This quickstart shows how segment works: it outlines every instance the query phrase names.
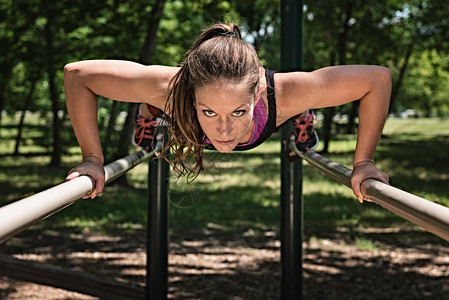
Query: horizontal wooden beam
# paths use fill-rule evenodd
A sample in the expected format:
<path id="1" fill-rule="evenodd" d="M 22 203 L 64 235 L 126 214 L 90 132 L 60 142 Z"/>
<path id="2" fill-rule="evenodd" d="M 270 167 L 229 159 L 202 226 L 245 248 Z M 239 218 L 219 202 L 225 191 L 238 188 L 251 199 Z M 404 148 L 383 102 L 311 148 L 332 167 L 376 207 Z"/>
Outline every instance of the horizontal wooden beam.
<path id="1" fill-rule="evenodd" d="M 63 289 L 97 297 L 101 299 L 128 300 L 145 299 L 146 292 L 144 287 L 134 283 L 128 283 L 106 278 L 103 276 L 88 274 L 72 270 L 35 261 L 23 260 L 9 256 L 0 255 L 0 275 L 5 276 L 17 280 L 31 282 Z"/>

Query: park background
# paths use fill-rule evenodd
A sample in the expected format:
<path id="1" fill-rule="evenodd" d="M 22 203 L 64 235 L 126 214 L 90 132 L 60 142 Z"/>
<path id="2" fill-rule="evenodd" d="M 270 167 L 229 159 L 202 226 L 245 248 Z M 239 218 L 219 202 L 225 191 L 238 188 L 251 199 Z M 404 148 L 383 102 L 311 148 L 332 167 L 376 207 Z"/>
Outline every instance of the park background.
<path id="1" fill-rule="evenodd" d="M 12 202 L 62 182 L 68 170 L 80 161 L 80 153 L 65 109 L 63 87 L 63 66 L 70 62 L 85 59 L 124 59 L 149 64 L 177 65 L 185 52 L 204 27 L 216 22 L 233 21 L 241 26 L 244 39 L 257 49 L 264 64 L 273 69 L 280 69 L 280 1 L 119 1 L 14 1 L 0 0 L 0 206 Z M 390 114 L 376 156 L 376 162 L 390 177 L 394 186 L 443 205 L 448 205 L 449 153 L 449 7 L 442 1 L 304 1 L 303 67 L 307 71 L 330 65 L 355 64 L 380 64 L 393 70 L 393 87 Z M 171 182 L 170 229 L 170 272 L 169 297 L 180 299 L 277 299 L 279 295 L 280 140 L 275 136 L 258 148 L 247 152 L 226 154 L 210 153 L 207 171 L 190 186 L 183 179 Z M 372 204 L 358 204 L 349 189 L 331 181 L 305 163 L 304 200 L 304 292 L 307 299 L 444 299 L 449 290 L 449 275 L 448 243 Z M 102 197 L 89 201 L 83 200 L 0 246 L 0 252 L 142 283 L 144 279 L 144 260 L 147 187 L 145 165 L 135 169 L 117 184 L 108 187 Z M 357 102 L 340 107 L 320 110 L 318 129 L 322 141 L 317 151 L 350 168 L 357 127 Z M 129 143 L 136 106 L 99 98 L 99 124 L 107 163 L 132 151 Z M 68 299 L 84 299 L 83 295 L 68 293 L 0 277 L 0 297 L 7 299 L 64 297 Z"/>

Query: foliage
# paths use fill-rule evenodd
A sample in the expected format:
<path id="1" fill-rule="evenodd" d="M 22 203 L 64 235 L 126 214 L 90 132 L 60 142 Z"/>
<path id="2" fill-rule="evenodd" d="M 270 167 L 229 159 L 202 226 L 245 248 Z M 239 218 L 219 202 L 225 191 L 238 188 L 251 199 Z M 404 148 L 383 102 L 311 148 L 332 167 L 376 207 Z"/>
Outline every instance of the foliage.
<path id="1" fill-rule="evenodd" d="M 349 0 L 345 1 L 306 1 L 306 7 L 304 15 L 305 23 L 305 70 L 311 70 L 324 66 L 336 64 L 380 64 L 392 68 L 394 75 L 394 88 L 398 90 L 393 92 L 393 97 L 399 92 L 404 96 L 404 90 L 411 88 L 421 88 L 430 83 L 432 76 L 426 78 L 421 81 L 422 85 L 418 85 L 409 81 L 402 83 L 402 73 L 409 68 L 413 68 L 413 72 L 429 68 L 429 65 L 415 64 L 409 66 L 407 56 L 410 52 L 417 61 L 424 52 L 434 49 L 442 57 L 447 53 L 448 45 L 446 36 L 449 12 L 449 6 L 432 1 L 414 1 L 392 0 L 380 2 L 376 1 L 362 1 Z M 394 112 L 404 108 L 418 108 L 425 105 L 431 95 L 423 95 L 412 104 L 407 97 L 401 97 L 392 101 L 398 101 L 397 106 L 393 107 Z M 445 60 L 433 58 L 433 68 L 438 65 L 442 70 L 446 65 Z M 447 96 L 449 90 L 440 85 L 438 90 Z M 432 108 L 444 112 L 444 103 L 442 108 Z M 435 105 L 440 105 L 440 101 L 431 103 Z"/>
<path id="2" fill-rule="evenodd" d="M 89 1 L 83 0 L 51 2 L 47 0 L 0 0 L 0 111 L 12 113 L 25 109 L 47 115 L 52 109 L 64 110 L 62 79 L 62 69 L 65 64 L 72 61 L 98 58 L 139 60 L 149 20 L 148 16 L 156 2 L 144 0 L 128 1 L 123 0 Z M 444 2 L 409 0 L 368 1 L 352 0 L 309 1 L 304 0 L 304 70 L 311 70 L 333 64 L 380 64 L 392 68 L 394 76 L 392 113 L 413 107 L 426 115 L 448 116 L 447 66 L 449 8 Z M 224 21 L 237 23 L 241 25 L 245 41 L 252 43 L 259 52 L 262 62 L 271 68 L 279 69 L 280 59 L 280 0 L 261 0 L 251 1 L 225 0 L 215 1 L 209 0 L 191 1 L 171 0 L 166 3 L 158 31 L 154 63 L 175 66 L 181 61 L 185 52 L 204 27 L 212 23 Z M 116 115 L 110 116 L 112 101 L 101 100 L 102 113 L 101 126 L 107 126 L 105 122 Z M 352 110 L 347 106 L 339 107 L 339 113 L 346 114 Z M 111 134 L 112 142 L 116 141 L 121 126 L 116 126 L 116 133 Z M 31 102 L 25 104 L 25 100 L 31 92 Z M 126 110 L 125 106 L 119 105 L 118 110 Z"/>
<path id="3" fill-rule="evenodd" d="M 423 115 L 430 116 L 449 117 L 449 99 L 446 92 L 449 91 L 449 59 L 447 55 L 443 55 L 435 50 L 428 50 L 421 53 L 420 57 L 415 57 L 411 63 L 414 67 L 410 68 L 404 84 L 409 88 L 401 91 L 400 98 L 404 99 L 408 102 L 402 104 L 402 108 L 413 107 Z M 426 98 L 426 102 L 421 100 Z"/>

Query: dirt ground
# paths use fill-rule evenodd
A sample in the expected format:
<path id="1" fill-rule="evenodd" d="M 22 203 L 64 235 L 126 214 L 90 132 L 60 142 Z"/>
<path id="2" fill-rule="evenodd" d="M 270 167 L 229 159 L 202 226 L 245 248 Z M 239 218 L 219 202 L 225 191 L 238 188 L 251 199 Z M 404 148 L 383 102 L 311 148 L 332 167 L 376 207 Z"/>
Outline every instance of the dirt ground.
<path id="1" fill-rule="evenodd" d="M 370 228 L 362 231 L 358 229 L 357 234 L 347 229 L 340 229 L 318 238 L 309 238 L 312 234 L 306 234 L 303 250 L 303 299 L 449 299 L 449 243 L 417 229 L 388 229 Z M 219 230 L 209 229 L 201 232 L 193 232 L 181 237 L 171 237 L 169 247 L 169 299 L 280 299 L 280 243 L 277 233 L 269 231 L 256 233 L 243 231 L 232 236 L 220 235 Z M 29 230 L 0 245 L 0 253 L 11 255 L 22 259 L 39 261 L 86 272 L 141 284 L 145 282 L 146 245 L 144 232 L 111 236 L 94 235 L 89 233 L 43 232 Z M 0 276 L 0 299 L 98 299 L 93 297 L 65 290 L 14 280 Z M 354 243 L 361 234 L 372 242 L 371 248 L 365 250 Z"/>

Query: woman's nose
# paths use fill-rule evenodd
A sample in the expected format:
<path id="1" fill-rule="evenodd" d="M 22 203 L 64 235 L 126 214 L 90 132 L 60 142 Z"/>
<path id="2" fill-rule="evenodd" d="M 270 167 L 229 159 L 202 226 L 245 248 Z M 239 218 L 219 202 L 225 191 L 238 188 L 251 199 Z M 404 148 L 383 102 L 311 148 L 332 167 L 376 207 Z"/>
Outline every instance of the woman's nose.
<path id="1" fill-rule="evenodd" d="M 224 118 L 220 118 L 218 121 L 217 128 L 217 132 L 218 132 L 220 136 L 225 137 L 229 136 L 232 132 L 232 121 L 228 119 Z"/>

